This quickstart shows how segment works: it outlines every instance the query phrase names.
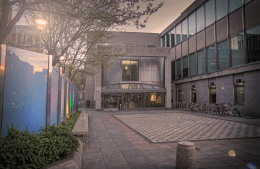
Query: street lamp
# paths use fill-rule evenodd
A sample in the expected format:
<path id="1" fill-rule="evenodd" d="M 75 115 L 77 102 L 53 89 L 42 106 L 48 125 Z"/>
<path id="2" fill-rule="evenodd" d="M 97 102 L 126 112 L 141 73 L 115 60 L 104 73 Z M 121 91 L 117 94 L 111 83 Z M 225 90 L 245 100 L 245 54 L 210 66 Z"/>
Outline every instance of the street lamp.
<path id="1" fill-rule="evenodd" d="M 41 46 L 41 35 L 42 31 L 43 31 L 48 23 L 46 20 L 42 19 L 37 19 L 33 20 L 35 21 L 36 28 L 41 31 L 40 36 L 39 34 L 40 38 L 39 36 L 39 41 L 38 52 L 40 52 Z"/>

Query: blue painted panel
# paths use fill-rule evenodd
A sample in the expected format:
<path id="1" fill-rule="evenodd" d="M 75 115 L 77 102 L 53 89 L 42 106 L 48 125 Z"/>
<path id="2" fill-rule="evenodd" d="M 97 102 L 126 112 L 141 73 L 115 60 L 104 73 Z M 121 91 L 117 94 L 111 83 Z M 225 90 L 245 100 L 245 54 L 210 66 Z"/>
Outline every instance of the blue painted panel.
<path id="1" fill-rule="evenodd" d="M 7 124 L 10 128 L 13 122 L 14 123 L 14 127 L 21 131 L 25 130 L 27 125 L 29 133 L 30 132 L 34 131 L 34 135 L 41 132 L 37 130 L 41 127 L 45 127 L 46 123 L 46 107 L 47 85 L 48 56 L 43 54 L 38 53 L 25 50 L 12 47 L 7 47 L 6 69 L 5 86 L 4 98 L 3 113 L 2 135 L 3 137 L 7 136 L 7 131 L 8 127 L 6 126 Z"/>
<path id="2" fill-rule="evenodd" d="M 64 110 L 65 96 L 65 76 L 66 75 L 62 74 L 61 79 L 61 113 L 60 111 L 61 115 L 60 118 L 61 116 L 61 123 L 65 117 L 64 113 L 65 109 Z"/>
<path id="3" fill-rule="evenodd" d="M 57 125 L 57 121 L 58 105 L 58 91 L 59 75 L 59 68 L 57 67 L 53 67 L 51 83 L 51 103 L 50 120 L 50 125 L 55 124 L 56 127 Z"/>

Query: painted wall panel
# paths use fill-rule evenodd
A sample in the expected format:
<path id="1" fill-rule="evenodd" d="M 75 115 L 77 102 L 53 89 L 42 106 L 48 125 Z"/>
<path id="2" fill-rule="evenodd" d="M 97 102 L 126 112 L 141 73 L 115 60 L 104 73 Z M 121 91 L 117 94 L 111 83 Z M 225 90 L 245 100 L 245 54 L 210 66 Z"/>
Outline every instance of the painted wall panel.
<path id="1" fill-rule="evenodd" d="M 19 131 L 24 131 L 28 125 L 28 132 L 40 133 L 39 132 L 40 127 L 45 127 L 46 123 L 46 107 L 47 85 L 48 56 L 43 54 L 37 53 L 16 48 L 12 47 L 7 47 L 6 69 L 5 88 L 4 99 L 2 132 L 2 136 L 5 137 L 7 134 L 7 124 L 10 128 L 13 122 L 14 124 L 14 129 L 16 126 Z"/>
<path id="2" fill-rule="evenodd" d="M 57 121 L 58 105 L 58 90 L 59 74 L 59 68 L 57 67 L 53 67 L 52 75 L 51 80 L 52 80 L 51 85 L 51 103 L 50 120 L 50 125 L 54 124 L 57 125 Z"/>

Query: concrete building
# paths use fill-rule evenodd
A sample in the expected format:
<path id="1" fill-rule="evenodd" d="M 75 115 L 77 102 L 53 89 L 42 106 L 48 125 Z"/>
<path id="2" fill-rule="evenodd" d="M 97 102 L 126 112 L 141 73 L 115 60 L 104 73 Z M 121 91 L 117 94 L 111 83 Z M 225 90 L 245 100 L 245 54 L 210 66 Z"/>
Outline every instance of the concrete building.
<path id="1" fill-rule="evenodd" d="M 257 114 L 260 110 L 260 90 L 259 86 L 260 78 L 260 17 L 260 1 L 256 0 L 197 0 L 181 13 L 181 15 L 164 30 L 160 34 L 152 33 L 132 33 L 128 32 L 124 33 L 116 32 L 116 36 L 110 40 L 108 47 L 111 48 L 119 47 L 125 50 L 130 49 L 132 52 L 120 60 L 116 60 L 110 65 L 109 72 L 102 71 L 94 77 L 87 78 L 86 87 L 86 100 L 91 100 L 95 102 L 96 109 L 118 109 L 121 103 L 123 109 L 144 108 L 172 108 L 175 102 L 206 102 L 207 104 L 222 103 L 235 103 L 239 110 L 244 113 L 251 114 Z"/>

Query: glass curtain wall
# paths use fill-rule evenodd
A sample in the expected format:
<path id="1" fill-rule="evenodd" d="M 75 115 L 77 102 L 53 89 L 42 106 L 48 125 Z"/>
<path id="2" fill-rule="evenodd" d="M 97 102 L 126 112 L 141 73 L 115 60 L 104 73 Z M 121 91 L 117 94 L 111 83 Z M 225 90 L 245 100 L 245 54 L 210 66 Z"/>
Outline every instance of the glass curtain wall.
<path id="1" fill-rule="evenodd" d="M 188 36 L 188 32 L 187 19 L 185 19 L 182 23 L 182 41 L 186 40 Z"/>
<path id="2" fill-rule="evenodd" d="M 253 0 L 245 0 L 245 3 L 247 3 Z"/>
<path id="3" fill-rule="evenodd" d="M 196 10 L 196 24 L 197 22 L 196 28 L 197 32 L 201 31 L 204 27 L 204 15 L 203 6 L 200 7 L 200 8 Z"/>
<path id="4" fill-rule="evenodd" d="M 171 47 L 174 47 L 175 45 L 175 29 L 172 29 L 170 35 L 171 33 Z"/>
<path id="5" fill-rule="evenodd" d="M 181 24 L 179 24 L 176 28 L 176 45 L 180 43 L 181 41 Z"/>
<path id="6" fill-rule="evenodd" d="M 260 61 L 260 25 L 258 26 L 257 26 L 251 29 L 247 30 L 247 51 L 248 63 L 250 63 Z"/>
<path id="7" fill-rule="evenodd" d="M 175 61 L 172 61 L 171 64 L 171 69 L 172 77 L 171 81 L 174 81 L 175 79 Z"/>
<path id="8" fill-rule="evenodd" d="M 104 94 L 104 109 L 115 108 L 119 108 L 119 105 L 121 102 L 120 103 L 121 99 L 121 94 Z"/>
<path id="9" fill-rule="evenodd" d="M 183 78 L 188 77 L 188 57 L 184 57 L 183 60 Z"/>
<path id="10" fill-rule="evenodd" d="M 164 93 L 149 93 L 149 97 L 150 99 L 149 103 L 149 107 L 164 107 Z"/>
<path id="11" fill-rule="evenodd" d="M 243 33 L 240 33 L 235 36 L 231 38 L 230 42 L 231 44 L 230 43 L 231 50 L 230 48 L 231 53 L 232 63 L 232 67 L 239 66 L 239 65 L 243 65 L 244 63 L 244 48 L 243 37 Z"/>
<path id="12" fill-rule="evenodd" d="M 210 25 L 214 22 L 215 19 L 214 19 L 213 0 L 209 0 L 209 1 L 205 3 L 205 25 L 206 27 Z"/>
<path id="13" fill-rule="evenodd" d="M 211 46 L 206 49 L 207 59 L 207 71 L 208 73 L 216 71 L 216 60 L 215 49 L 215 45 Z"/>
<path id="14" fill-rule="evenodd" d="M 181 77 L 181 59 L 177 60 L 177 79 L 180 79 Z"/>
<path id="15" fill-rule="evenodd" d="M 205 61 L 204 50 L 202 50 L 198 52 L 197 55 L 198 69 L 198 74 L 206 73 L 205 72 Z"/>
<path id="16" fill-rule="evenodd" d="M 190 72 L 190 76 L 192 76 L 196 75 L 196 60 L 195 53 L 189 56 L 189 60 L 190 70 L 189 68 Z"/>
<path id="17" fill-rule="evenodd" d="M 224 69 L 229 67 L 229 63 L 228 50 L 228 41 L 226 40 L 217 44 L 218 49 L 217 53 L 218 59 L 218 68 L 219 70 Z"/>
<path id="18" fill-rule="evenodd" d="M 123 60 L 122 63 L 122 81 L 139 81 L 139 66 L 138 61 Z"/>
<path id="19" fill-rule="evenodd" d="M 124 96 L 124 108 L 142 108 L 143 106 L 142 102 L 143 98 L 143 94 L 141 93 L 125 93 Z"/>
<path id="20" fill-rule="evenodd" d="M 165 35 L 166 41 L 166 47 L 170 47 L 170 33 L 169 33 Z"/>
<path id="21" fill-rule="evenodd" d="M 188 17 L 189 33 L 188 31 L 189 37 L 190 37 L 194 35 L 195 33 L 195 14 L 194 13 L 192 14 Z"/>
<path id="22" fill-rule="evenodd" d="M 226 15 L 227 11 L 226 10 L 226 0 L 218 0 L 214 1 L 216 2 L 216 19 L 218 20 Z"/>
<path id="23" fill-rule="evenodd" d="M 230 13 L 242 6 L 242 0 L 229 0 L 229 13 Z"/>

